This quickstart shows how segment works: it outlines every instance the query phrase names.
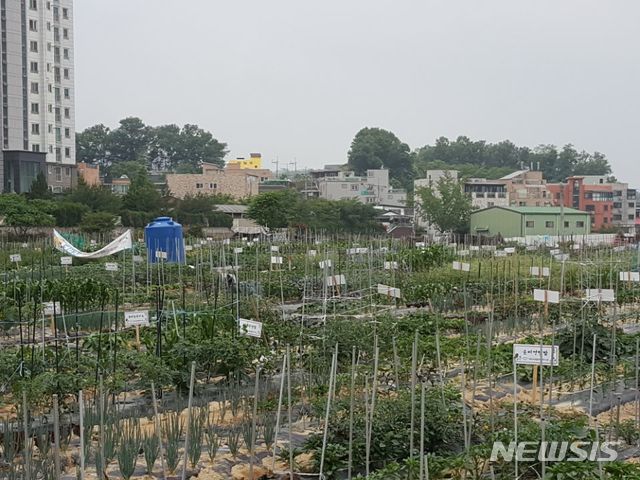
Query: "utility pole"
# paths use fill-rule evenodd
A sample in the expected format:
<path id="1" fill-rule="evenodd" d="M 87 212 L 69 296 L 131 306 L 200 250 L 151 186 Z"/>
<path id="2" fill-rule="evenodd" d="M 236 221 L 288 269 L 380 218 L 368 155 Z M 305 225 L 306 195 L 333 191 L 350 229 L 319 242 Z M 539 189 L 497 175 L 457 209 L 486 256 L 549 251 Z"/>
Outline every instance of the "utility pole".
<path id="1" fill-rule="evenodd" d="M 288 165 L 294 165 L 294 176 L 297 176 L 297 159 L 296 161 L 295 157 L 293 161 L 288 163 Z"/>
<path id="2" fill-rule="evenodd" d="M 278 157 L 276 157 L 276 160 L 273 160 L 272 163 L 275 164 L 276 168 L 276 179 L 278 178 L 278 174 L 279 170 L 278 171 L 279 163 L 280 163 Z"/>

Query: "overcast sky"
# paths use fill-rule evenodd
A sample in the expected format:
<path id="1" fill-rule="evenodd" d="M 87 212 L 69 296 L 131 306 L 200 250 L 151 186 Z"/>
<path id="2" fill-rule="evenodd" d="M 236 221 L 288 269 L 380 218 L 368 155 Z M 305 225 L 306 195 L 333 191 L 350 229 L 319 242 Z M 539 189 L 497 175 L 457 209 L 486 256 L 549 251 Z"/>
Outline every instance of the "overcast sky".
<path id="1" fill-rule="evenodd" d="M 640 1 L 634 0 L 251 0 L 75 0 L 77 130 L 101 122 L 113 127 L 124 116 L 140 116 L 147 124 L 196 123 L 229 145 L 229 159 L 261 151 L 269 168 L 279 158 L 281 169 L 296 159 L 299 167 L 319 167 L 326 163 L 343 163 L 354 134 L 364 126 L 388 128 L 413 148 L 432 143 L 436 137 L 465 135 L 494 142 L 509 139 L 520 145 L 573 143 L 577 148 L 606 153 L 617 177 L 640 188 L 640 92 Z"/>

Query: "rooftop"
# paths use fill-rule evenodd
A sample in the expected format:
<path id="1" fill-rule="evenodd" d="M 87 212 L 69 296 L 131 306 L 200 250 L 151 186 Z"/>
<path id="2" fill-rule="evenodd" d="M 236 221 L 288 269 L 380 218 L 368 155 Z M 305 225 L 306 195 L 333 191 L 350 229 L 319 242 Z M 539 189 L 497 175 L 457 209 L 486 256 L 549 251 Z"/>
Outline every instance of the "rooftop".
<path id="1" fill-rule="evenodd" d="M 248 205 L 223 204 L 219 204 L 221 205 L 216 205 L 216 209 L 221 212 L 228 214 L 245 214 L 248 209 Z"/>
<path id="2" fill-rule="evenodd" d="M 545 207 L 536 207 L 528 206 L 530 207 L 522 206 L 523 207 L 515 206 L 493 206 L 481 210 L 477 210 L 476 212 L 495 208 L 498 208 L 512 211 L 517 213 L 530 215 L 533 214 L 588 214 L 588 212 L 566 207 L 549 206 Z"/>

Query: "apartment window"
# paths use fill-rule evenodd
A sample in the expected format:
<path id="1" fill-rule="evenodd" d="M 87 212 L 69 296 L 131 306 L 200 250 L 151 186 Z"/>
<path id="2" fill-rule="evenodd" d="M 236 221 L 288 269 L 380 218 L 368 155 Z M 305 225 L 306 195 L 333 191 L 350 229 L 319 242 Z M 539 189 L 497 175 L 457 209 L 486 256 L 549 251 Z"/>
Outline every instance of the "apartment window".
<path id="1" fill-rule="evenodd" d="M 55 109 L 55 118 L 56 122 L 60 122 L 61 120 L 61 116 L 60 109 L 61 108 L 57 107 Z"/>
<path id="2" fill-rule="evenodd" d="M 30 51 L 36 53 L 38 52 L 38 42 L 36 41 L 30 41 Z"/>
<path id="3" fill-rule="evenodd" d="M 65 167 L 65 176 L 69 177 L 70 175 L 70 171 L 71 173 L 70 167 Z"/>
<path id="4" fill-rule="evenodd" d="M 48 132 L 49 134 L 53 133 L 53 126 L 52 124 L 48 124 Z"/>
<path id="5" fill-rule="evenodd" d="M 576 221 L 576 227 L 579 228 L 584 228 L 584 221 Z"/>
<path id="6" fill-rule="evenodd" d="M 61 141 L 61 129 L 56 127 L 55 132 L 56 141 L 59 142 Z"/>
<path id="7" fill-rule="evenodd" d="M 40 150 L 40 145 L 38 144 L 32 144 L 32 151 L 35 152 L 39 152 Z"/>
<path id="8" fill-rule="evenodd" d="M 34 135 L 39 135 L 40 133 L 39 124 L 35 123 L 31 125 L 31 133 Z"/>
<path id="9" fill-rule="evenodd" d="M 49 153 L 53 153 L 53 146 L 51 145 L 49 145 L 49 149 L 48 147 Z"/>
<path id="10" fill-rule="evenodd" d="M 59 147 L 58 146 L 55 150 L 56 158 L 56 162 L 60 162 L 62 161 L 61 152 L 61 148 Z"/>
<path id="11" fill-rule="evenodd" d="M 62 171 L 61 167 L 55 167 L 55 177 L 57 182 L 61 182 L 62 180 Z"/>
<path id="12" fill-rule="evenodd" d="M 620 221 L 622 220 L 622 216 L 619 214 L 614 214 L 613 217 L 613 221 Z"/>
<path id="13" fill-rule="evenodd" d="M 52 45 L 49 41 L 47 44 L 47 51 L 50 52 L 52 51 Z"/>
<path id="14" fill-rule="evenodd" d="M 60 83 L 61 79 L 60 74 L 60 68 L 58 67 L 54 67 L 54 80 L 56 83 Z"/>
<path id="15" fill-rule="evenodd" d="M 635 218 L 636 217 L 632 214 L 629 214 L 628 216 L 628 220 L 634 220 Z"/>
<path id="16" fill-rule="evenodd" d="M 37 0 L 29 0 L 29 8 L 32 10 L 37 10 Z"/>
<path id="17" fill-rule="evenodd" d="M 71 118 L 70 117 L 70 110 L 69 108 L 65 108 L 64 111 L 64 117 L 67 119 Z"/>
<path id="18" fill-rule="evenodd" d="M 617 208 L 618 209 L 622 208 L 622 203 L 620 202 L 614 202 L 613 204 L 613 208 Z"/>
<path id="19" fill-rule="evenodd" d="M 68 80 L 70 77 L 69 70 L 68 68 L 64 68 L 63 73 L 63 77 Z"/>
<path id="20" fill-rule="evenodd" d="M 527 229 L 528 228 L 534 228 L 535 226 L 535 222 L 533 221 L 526 221 L 525 225 Z"/>
<path id="21" fill-rule="evenodd" d="M 67 19 L 69 18 L 68 9 L 63 7 L 62 12 L 63 19 Z"/>
<path id="22" fill-rule="evenodd" d="M 65 28 L 63 30 L 63 37 L 64 39 L 68 39 L 69 38 L 68 34 L 68 30 L 69 29 Z"/>
<path id="23" fill-rule="evenodd" d="M 37 103 L 31 103 L 31 113 L 34 114 L 39 114 L 39 104 Z"/>
<path id="24" fill-rule="evenodd" d="M 51 10 L 51 2 L 49 1 L 47 1 L 47 9 L 50 10 Z"/>
<path id="25" fill-rule="evenodd" d="M 567 228 L 570 226 L 570 223 L 567 221 L 564 222 L 564 227 Z"/>
<path id="26" fill-rule="evenodd" d="M 52 71 L 51 70 L 51 64 L 49 63 L 47 63 L 46 70 L 48 72 Z"/>
<path id="27" fill-rule="evenodd" d="M 30 31 L 32 31 L 36 32 L 37 30 L 37 20 L 30 19 L 29 22 L 29 27 Z"/>
<path id="28" fill-rule="evenodd" d="M 633 202 L 629 202 L 628 204 L 628 208 L 630 208 L 634 209 L 635 207 L 635 203 Z"/>
<path id="29" fill-rule="evenodd" d="M 59 42 L 60 40 L 59 28 L 58 27 L 54 27 L 54 40 L 55 42 Z"/>
<path id="30" fill-rule="evenodd" d="M 70 89 L 68 88 L 64 88 L 64 98 L 66 99 L 70 99 Z"/>
<path id="31" fill-rule="evenodd" d="M 70 128 L 65 128 L 65 138 L 70 138 Z"/>
<path id="32" fill-rule="evenodd" d="M 30 62 L 30 72 L 33 73 L 38 73 L 38 62 Z"/>
<path id="33" fill-rule="evenodd" d="M 555 223 L 552 221 L 546 221 L 545 223 L 545 227 L 548 228 L 554 228 Z"/>
<path id="34" fill-rule="evenodd" d="M 358 189 L 358 185 L 351 185 L 351 190 L 353 191 L 357 191 Z"/>
<path id="35" fill-rule="evenodd" d="M 54 20 L 58 21 L 59 19 L 59 10 L 57 6 L 54 6 L 53 9 L 53 14 Z"/>
<path id="36" fill-rule="evenodd" d="M 47 31 L 51 31 L 51 22 L 47 22 Z"/>
<path id="37" fill-rule="evenodd" d="M 196 183 L 196 189 L 201 189 L 203 188 L 203 184 L 201 183 Z"/>
<path id="38" fill-rule="evenodd" d="M 63 57 L 65 60 L 69 60 L 69 50 L 68 48 L 64 48 L 63 51 Z"/>
<path id="39" fill-rule="evenodd" d="M 71 154 L 71 150 L 70 147 L 65 147 L 65 158 L 70 158 Z"/>
<path id="40" fill-rule="evenodd" d="M 52 104 L 48 104 L 48 111 L 49 113 L 53 113 L 53 108 Z"/>
<path id="41" fill-rule="evenodd" d="M 595 206 L 593 205 L 586 205 L 585 210 L 588 212 L 594 212 L 595 210 Z"/>
<path id="42" fill-rule="evenodd" d="M 608 218 L 606 217 L 603 218 L 603 223 L 606 224 L 608 223 Z"/>

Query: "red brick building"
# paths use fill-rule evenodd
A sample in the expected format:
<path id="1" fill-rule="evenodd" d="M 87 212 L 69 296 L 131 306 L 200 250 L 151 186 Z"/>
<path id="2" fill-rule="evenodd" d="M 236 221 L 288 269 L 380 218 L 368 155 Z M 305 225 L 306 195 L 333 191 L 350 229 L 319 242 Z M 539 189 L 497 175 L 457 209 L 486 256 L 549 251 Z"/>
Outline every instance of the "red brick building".
<path id="1" fill-rule="evenodd" d="M 628 185 L 624 183 L 611 183 L 607 181 L 607 177 L 599 176 L 575 176 L 567 178 L 566 183 L 558 184 L 547 184 L 554 205 L 559 206 L 563 205 L 567 207 L 589 212 L 591 216 L 591 229 L 595 232 L 603 230 L 620 229 L 625 230 L 633 227 L 635 222 L 636 200 L 636 191 L 628 189 Z"/>

